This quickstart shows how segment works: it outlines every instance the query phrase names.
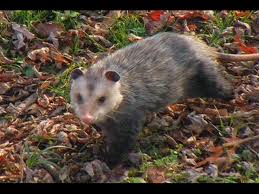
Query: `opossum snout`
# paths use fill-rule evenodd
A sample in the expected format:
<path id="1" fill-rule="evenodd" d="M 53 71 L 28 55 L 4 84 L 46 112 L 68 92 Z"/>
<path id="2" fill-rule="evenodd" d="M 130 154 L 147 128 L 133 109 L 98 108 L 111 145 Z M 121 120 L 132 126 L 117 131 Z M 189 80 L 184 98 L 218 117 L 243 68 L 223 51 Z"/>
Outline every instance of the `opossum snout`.
<path id="1" fill-rule="evenodd" d="M 86 114 L 81 118 L 84 123 L 89 124 L 93 123 L 94 119 L 94 117 L 88 114 Z"/>

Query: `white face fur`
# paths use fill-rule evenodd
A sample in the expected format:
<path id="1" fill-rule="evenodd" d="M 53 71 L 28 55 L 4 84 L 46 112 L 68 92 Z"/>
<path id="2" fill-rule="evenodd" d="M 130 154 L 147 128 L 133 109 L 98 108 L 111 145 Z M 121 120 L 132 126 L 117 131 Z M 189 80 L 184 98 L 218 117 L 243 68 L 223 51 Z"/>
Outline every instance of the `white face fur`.
<path id="1" fill-rule="evenodd" d="M 117 109 L 123 98 L 120 92 L 120 86 L 119 75 L 115 72 L 111 72 L 116 74 L 118 77 L 114 78 L 112 73 L 111 76 L 105 76 L 105 73 L 98 75 L 96 80 L 91 80 L 84 75 L 80 75 L 73 79 L 72 77 L 71 89 L 70 93 L 72 106 L 75 112 L 80 119 L 84 121 L 85 116 L 88 115 L 94 119 L 90 123 L 95 123 L 99 121 L 102 121 L 108 118 L 108 114 L 113 111 Z M 89 83 L 93 86 L 89 88 Z"/>

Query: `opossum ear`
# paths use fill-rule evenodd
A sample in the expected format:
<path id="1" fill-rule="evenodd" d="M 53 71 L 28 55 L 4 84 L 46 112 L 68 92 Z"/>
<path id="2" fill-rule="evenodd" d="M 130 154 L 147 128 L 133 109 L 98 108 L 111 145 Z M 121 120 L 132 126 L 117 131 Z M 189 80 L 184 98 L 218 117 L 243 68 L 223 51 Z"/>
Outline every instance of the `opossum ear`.
<path id="1" fill-rule="evenodd" d="M 77 68 L 78 69 L 74 69 L 71 74 L 71 78 L 74 80 L 83 75 L 83 71 L 81 69 Z"/>
<path id="2" fill-rule="evenodd" d="M 120 80 L 120 76 L 117 72 L 113 71 L 109 71 L 105 72 L 105 77 L 109 80 L 115 82 L 119 81 Z"/>

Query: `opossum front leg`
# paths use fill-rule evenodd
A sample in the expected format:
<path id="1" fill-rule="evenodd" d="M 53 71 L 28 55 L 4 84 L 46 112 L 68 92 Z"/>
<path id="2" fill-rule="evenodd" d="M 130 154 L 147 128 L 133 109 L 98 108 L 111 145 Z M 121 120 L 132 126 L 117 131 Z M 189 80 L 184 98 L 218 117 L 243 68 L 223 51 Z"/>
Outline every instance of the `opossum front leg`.
<path id="1" fill-rule="evenodd" d="M 107 151 L 105 155 L 105 159 L 107 163 L 110 167 L 113 167 L 120 162 L 121 162 L 124 157 L 127 157 L 129 152 L 133 149 L 136 142 L 137 137 L 140 131 L 143 127 L 145 121 L 145 117 L 142 115 L 137 115 L 139 114 L 135 115 L 134 114 L 134 118 L 127 116 L 123 118 L 120 118 L 119 123 L 118 121 L 113 123 L 113 127 L 111 124 L 110 127 L 112 128 L 106 130 L 106 139 Z"/>

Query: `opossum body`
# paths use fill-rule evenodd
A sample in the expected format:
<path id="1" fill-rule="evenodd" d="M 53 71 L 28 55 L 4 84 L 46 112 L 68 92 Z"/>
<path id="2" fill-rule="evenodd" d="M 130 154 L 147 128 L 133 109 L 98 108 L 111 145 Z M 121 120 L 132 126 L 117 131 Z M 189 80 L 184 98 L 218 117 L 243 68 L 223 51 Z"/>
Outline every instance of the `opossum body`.
<path id="1" fill-rule="evenodd" d="M 172 33 L 164 32 L 137 42 L 117 51 L 104 59 L 93 65 L 83 72 L 77 68 L 72 74 L 71 93 L 71 102 L 78 117 L 87 123 L 94 123 L 103 130 L 106 137 L 108 149 L 106 155 L 108 163 L 112 166 L 121 160 L 124 154 L 126 154 L 133 148 L 138 132 L 142 129 L 145 119 L 146 112 L 156 112 L 177 101 L 192 97 L 204 97 L 230 100 L 233 96 L 231 83 L 224 78 L 217 64 L 216 60 L 218 56 L 216 52 L 205 44 L 189 36 Z"/>

